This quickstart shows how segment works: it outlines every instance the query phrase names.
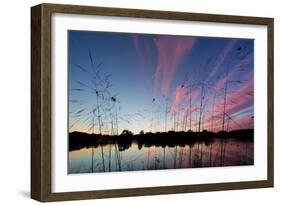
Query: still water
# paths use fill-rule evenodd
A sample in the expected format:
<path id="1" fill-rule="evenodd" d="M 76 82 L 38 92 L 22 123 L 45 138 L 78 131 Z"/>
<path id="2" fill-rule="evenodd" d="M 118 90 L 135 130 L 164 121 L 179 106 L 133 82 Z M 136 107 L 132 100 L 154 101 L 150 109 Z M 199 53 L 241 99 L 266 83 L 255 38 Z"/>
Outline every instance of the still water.
<path id="1" fill-rule="evenodd" d="M 181 145 L 165 146 L 155 145 L 151 146 L 141 145 L 134 143 L 125 146 L 116 144 L 111 144 L 100 146 L 84 148 L 77 150 L 69 151 L 68 174 L 83 173 L 110 172 L 117 171 L 155 170 L 162 169 L 189 168 L 205 167 L 228 166 L 253 165 L 254 161 L 254 151 L 253 142 L 249 141 L 244 141 L 232 139 L 215 139 L 210 143 L 198 142 L 191 145 Z"/>

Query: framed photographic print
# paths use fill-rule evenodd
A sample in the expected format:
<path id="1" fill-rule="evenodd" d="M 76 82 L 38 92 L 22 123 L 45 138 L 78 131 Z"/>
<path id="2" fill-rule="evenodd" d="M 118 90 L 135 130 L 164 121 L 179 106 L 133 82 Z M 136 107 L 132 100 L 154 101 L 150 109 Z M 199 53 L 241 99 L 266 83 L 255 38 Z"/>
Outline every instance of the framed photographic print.
<path id="1" fill-rule="evenodd" d="M 274 172 L 273 163 L 274 146 L 273 139 L 273 19 L 269 18 L 173 12 L 49 4 L 41 4 L 31 8 L 31 63 L 31 109 L 32 124 L 31 133 L 31 197 L 40 201 L 53 201 L 146 195 L 273 187 Z"/>

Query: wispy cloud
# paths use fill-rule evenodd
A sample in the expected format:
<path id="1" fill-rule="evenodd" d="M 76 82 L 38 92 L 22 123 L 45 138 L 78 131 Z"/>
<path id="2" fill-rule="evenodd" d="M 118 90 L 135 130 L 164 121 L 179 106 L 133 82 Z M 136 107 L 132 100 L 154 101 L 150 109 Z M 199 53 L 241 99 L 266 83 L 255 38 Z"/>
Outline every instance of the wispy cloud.
<path id="1" fill-rule="evenodd" d="M 195 99 L 198 95 L 199 94 L 199 90 L 197 89 L 193 89 L 190 93 L 190 89 L 183 85 L 178 85 L 175 90 L 173 96 L 173 98 L 171 106 L 170 113 L 173 114 L 178 111 L 180 106 L 182 106 L 187 107 L 187 106 L 189 103 L 189 95 L 191 95 L 191 99 Z M 195 110 L 194 106 L 193 109 L 191 112 L 194 112 Z"/>
<path id="2" fill-rule="evenodd" d="M 237 42 L 237 40 L 235 39 L 231 40 L 230 40 L 228 44 L 225 47 L 219 56 L 216 60 L 215 64 L 211 71 L 207 77 L 205 81 L 206 82 L 207 82 L 213 78 L 218 71 L 220 71 L 221 68 L 224 64 L 227 57 L 231 52 L 232 51 L 234 46 Z"/>
<path id="3" fill-rule="evenodd" d="M 191 37 L 171 37 L 159 36 L 153 39 L 157 49 L 157 64 L 154 75 L 154 90 L 155 94 L 159 89 L 163 95 L 166 95 L 169 89 L 170 84 L 173 77 L 180 62 L 182 61 L 183 57 L 186 57 L 190 52 L 197 38 Z"/>
<path id="4" fill-rule="evenodd" d="M 240 111 L 240 110 L 252 105 L 253 105 L 253 81 L 251 80 L 244 85 L 237 89 L 237 91 L 227 96 L 226 113 L 229 115 L 231 115 L 236 112 Z M 224 102 L 224 101 L 222 98 L 220 101 L 216 103 L 215 108 L 217 110 L 221 111 L 222 106 Z"/>
<path id="5" fill-rule="evenodd" d="M 236 84 L 234 91 L 228 91 L 226 99 L 226 108 L 225 112 L 227 115 L 225 116 L 226 122 L 226 126 L 230 129 L 239 129 L 236 121 L 245 118 L 248 125 L 240 123 L 247 128 L 249 127 L 249 116 L 252 117 L 251 112 L 244 113 L 243 111 L 253 105 L 253 74 L 254 73 L 250 72 L 244 77 L 250 80 L 241 84 Z M 224 100 L 223 95 L 220 95 L 215 102 L 213 111 L 212 98 L 206 106 L 206 109 L 204 113 L 205 122 L 204 127 L 207 129 L 212 129 L 216 130 L 216 128 L 221 131 L 221 127 L 223 115 L 223 110 Z M 227 78 L 225 77 L 216 83 L 216 89 L 224 87 Z M 227 124 L 229 117 L 231 118 L 229 123 Z M 245 120 L 241 120 L 242 123 Z"/>
<path id="6" fill-rule="evenodd" d="M 140 73 L 140 77 L 145 79 L 146 80 L 150 78 L 152 80 L 150 68 L 154 66 L 152 55 L 152 53 L 153 41 L 146 40 L 140 37 L 142 36 L 136 34 L 134 35 L 132 35 L 132 39 L 134 48 L 137 55 L 138 56 L 137 63 L 139 66 L 140 70 L 137 71 Z"/>
<path id="7" fill-rule="evenodd" d="M 229 73 L 224 76 L 219 80 L 215 83 L 214 89 L 217 91 L 218 91 L 223 88 L 227 80 L 231 80 L 236 75 L 241 71 L 245 71 L 244 70 L 247 66 L 247 65 L 253 61 L 253 53 L 250 53 L 244 58 L 236 63 L 231 69 Z M 249 74 L 252 75 L 252 70 Z M 251 76 L 251 80 L 252 78 L 252 76 Z"/>
<path id="8" fill-rule="evenodd" d="M 186 99 L 187 90 L 185 86 L 180 85 L 176 87 L 176 89 L 174 93 L 174 97 L 171 108 L 171 114 L 174 114 L 177 110 L 177 109 L 184 100 L 185 99 Z"/>

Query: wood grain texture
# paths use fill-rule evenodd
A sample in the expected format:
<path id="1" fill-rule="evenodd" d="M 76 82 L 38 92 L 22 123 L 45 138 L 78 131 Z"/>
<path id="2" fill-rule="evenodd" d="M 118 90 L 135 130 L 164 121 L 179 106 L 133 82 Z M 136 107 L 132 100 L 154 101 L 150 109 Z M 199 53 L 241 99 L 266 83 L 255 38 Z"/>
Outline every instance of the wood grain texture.
<path id="1" fill-rule="evenodd" d="M 31 8 L 31 108 L 31 197 L 42 202 L 53 201 L 73 200 L 130 196 L 149 195 L 155 195 L 177 193 L 198 192 L 241 189 L 272 187 L 274 180 L 274 171 L 273 156 L 274 152 L 273 133 L 273 114 L 274 110 L 273 99 L 273 42 L 274 34 L 273 27 L 274 23 L 272 18 L 248 17 L 221 15 L 160 11 L 96 7 L 68 5 L 46 4 L 42 4 Z M 173 186 L 142 188 L 108 190 L 56 193 L 52 193 L 51 146 L 51 116 L 51 86 L 51 17 L 53 13 L 64 13 L 84 15 L 94 15 L 145 18 L 192 21 L 213 22 L 247 24 L 262 25 L 266 25 L 268 29 L 268 130 L 268 176 L 267 180 L 260 181 L 238 182 L 226 183 L 193 185 Z"/>
<path id="2" fill-rule="evenodd" d="M 51 4 L 43 4 L 44 7 L 49 10 L 52 10 L 52 12 L 61 13 L 75 14 L 84 15 L 90 15 L 113 16 L 127 17 L 146 18 L 164 19 L 173 20 L 198 21 L 212 22 L 231 23 L 248 24 L 263 25 L 267 25 L 271 18 L 258 17 L 242 16 L 227 15 L 207 14 L 197 13 L 175 12 L 168 11 L 148 10 L 133 9 L 119 8 L 101 7 L 85 6 L 73 5 Z"/>
<path id="3" fill-rule="evenodd" d="M 42 139 L 41 138 L 41 83 L 42 85 L 41 76 L 41 63 L 42 59 L 41 50 L 41 34 L 42 36 L 41 27 L 41 21 L 42 23 L 41 14 L 41 6 L 37 6 L 32 8 L 31 15 L 31 197 L 37 200 L 42 200 L 42 170 L 41 166 L 42 162 L 41 159 L 42 155 L 41 144 Z"/>
<path id="4" fill-rule="evenodd" d="M 268 128 L 267 136 L 268 144 L 267 152 L 268 158 L 267 157 L 268 166 L 267 170 L 268 178 L 268 183 L 269 181 L 272 187 L 274 186 L 274 21 L 272 18 L 268 23 L 268 31 L 267 35 L 268 41 L 267 40 L 268 46 L 268 50 L 267 73 L 268 95 L 267 99 L 268 105 L 267 111 L 268 109 L 268 120 L 267 124 Z"/>

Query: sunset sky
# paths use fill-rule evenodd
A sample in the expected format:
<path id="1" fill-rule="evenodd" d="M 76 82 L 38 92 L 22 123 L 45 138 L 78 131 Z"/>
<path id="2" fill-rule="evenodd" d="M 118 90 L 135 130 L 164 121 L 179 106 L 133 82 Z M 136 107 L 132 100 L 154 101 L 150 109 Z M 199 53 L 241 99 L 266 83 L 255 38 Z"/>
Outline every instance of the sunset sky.
<path id="1" fill-rule="evenodd" d="M 116 130 L 118 124 L 118 134 L 126 128 L 136 134 L 142 130 L 146 132 L 161 132 L 171 130 L 181 131 L 191 129 L 197 132 L 199 119 L 201 123 L 200 132 L 204 129 L 216 131 L 222 130 L 223 118 L 224 117 L 224 130 L 229 130 L 249 128 L 253 128 L 253 73 L 254 61 L 253 57 L 254 39 L 240 39 L 179 36 L 148 34 L 137 34 L 102 32 L 68 31 L 68 38 L 69 111 L 69 131 L 78 131 L 99 133 L 99 123 L 102 133 L 110 134 L 112 129 Z M 224 103 L 226 103 L 225 116 L 223 113 Z"/>

